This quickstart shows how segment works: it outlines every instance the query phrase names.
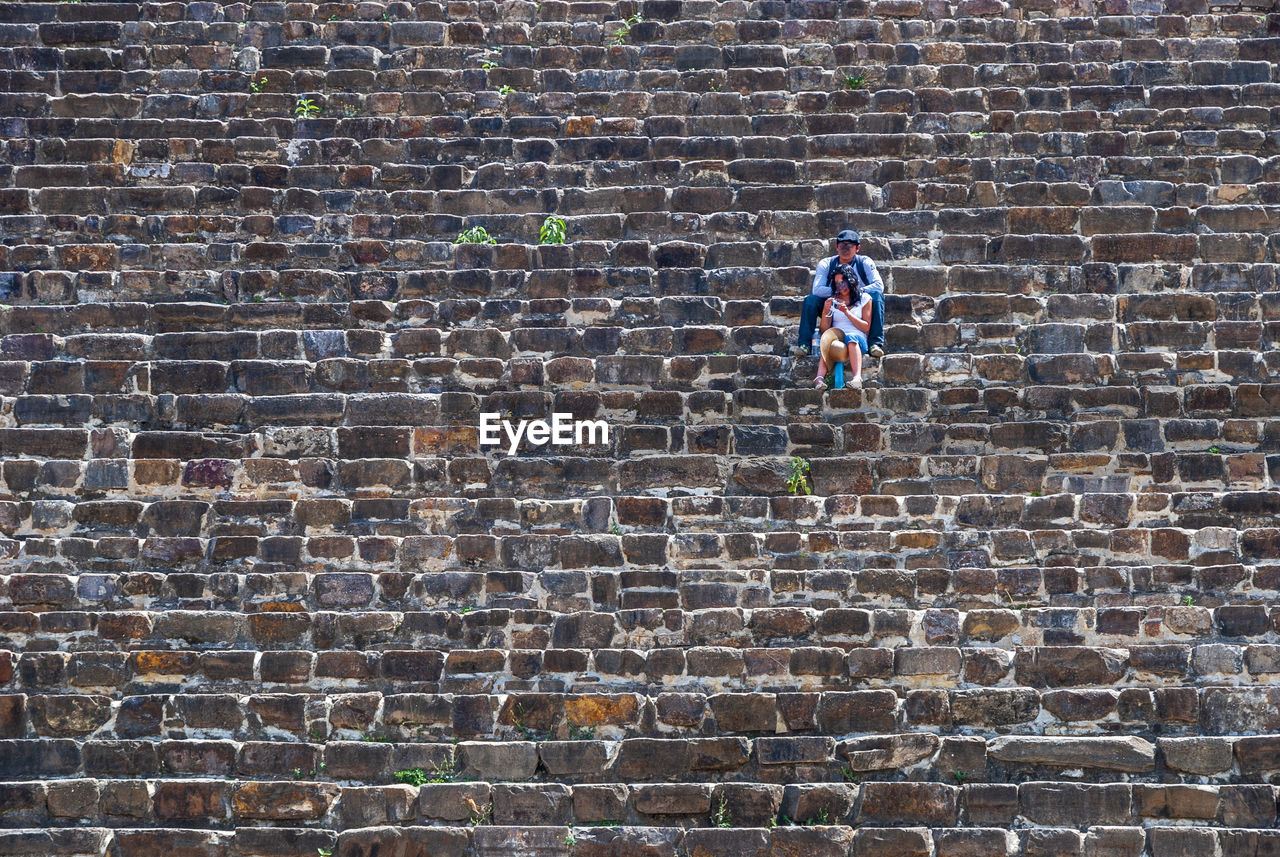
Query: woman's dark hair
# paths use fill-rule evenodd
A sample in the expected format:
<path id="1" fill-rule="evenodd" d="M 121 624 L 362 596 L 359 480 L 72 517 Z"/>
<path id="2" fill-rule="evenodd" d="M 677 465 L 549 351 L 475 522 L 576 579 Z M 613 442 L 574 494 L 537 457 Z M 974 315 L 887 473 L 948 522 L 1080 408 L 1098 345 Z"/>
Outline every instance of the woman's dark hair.
<path id="1" fill-rule="evenodd" d="M 842 275 L 849 288 L 850 292 L 851 304 L 855 305 L 860 301 L 861 295 L 858 278 L 852 265 L 846 264 L 837 264 L 833 266 L 832 279 L 832 287 L 833 295 L 835 292 L 834 287 L 835 277 L 836 273 Z"/>

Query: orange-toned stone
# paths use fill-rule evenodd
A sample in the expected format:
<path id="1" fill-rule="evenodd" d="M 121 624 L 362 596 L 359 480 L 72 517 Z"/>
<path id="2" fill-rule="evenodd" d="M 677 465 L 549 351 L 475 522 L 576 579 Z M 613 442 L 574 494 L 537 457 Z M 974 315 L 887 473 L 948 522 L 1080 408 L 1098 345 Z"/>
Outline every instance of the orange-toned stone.
<path id="1" fill-rule="evenodd" d="M 577 726 L 621 725 L 637 722 L 637 701 L 635 695 L 599 696 L 592 695 L 566 699 L 564 704 L 567 718 Z"/>

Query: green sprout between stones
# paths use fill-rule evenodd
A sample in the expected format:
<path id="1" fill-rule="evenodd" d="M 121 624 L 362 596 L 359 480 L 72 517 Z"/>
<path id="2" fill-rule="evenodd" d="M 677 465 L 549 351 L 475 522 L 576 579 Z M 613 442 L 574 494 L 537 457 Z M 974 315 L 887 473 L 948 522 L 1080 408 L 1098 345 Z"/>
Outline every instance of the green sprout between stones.
<path id="1" fill-rule="evenodd" d="M 469 821 L 469 824 L 473 826 L 479 826 L 492 823 L 493 815 L 493 807 L 492 803 L 488 803 L 483 807 L 477 804 L 475 800 L 469 796 L 464 798 L 464 801 L 471 813 Z"/>
<path id="2" fill-rule="evenodd" d="M 455 245 L 460 244 L 498 244 L 497 239 L 490 235 L 485 227 L 481 226 L 474 226 L 461 232 L 453 242 Z"/>
<path id="3" fill-rule="evenodd" d="M 620 25 L 618 30 L 616 30 L 609 46 L 615 46 L 615 47 L 624 45 L 629 36 L 632 29 L 638 24 L 643 23 L 644 19 L 641 14 L 636 13 L 623 20 Z"/>
<path id="4" fill-rule="evenodd" d="M 1195 601 L 1193 596 L 1189 594 L 1183 596 L 1181 603 L 1184 606 L 1194 606 Z"/>
<path id="5" fill-rule="evenodd" d="M 810 467 L 809 463 L 800 457 L 792 457 L 790 464 L 790 473 L 787 480 L 787 487 L 790 495 L 808 495 L 812 494 L 808 478 Z"/>
<path id="6" fill-rule="evenodd" d="M 563 841 L 566 847 L 572 848 L 576 845 L 577 841 L 572 831 L 569 831 L 565 836 Z"/>
<path id="7" fill-rule="evenodd" d="M 567 224 L 564 219 L 550 214 L 542 223 L 539 234 L 539 244 L 544 245 L 565 243 Z"/>
<path id="8" fill-rule="evenodd" d="M 505 96 L 509 95 L 517 91 L 509 85 L 504 85 L 497 90 L 500 95 Z"/>
<path id="9" fill-rule="evenodd" d="M 308 119 L 317 117 L 322 114 L 322 110 L 311 98 L 300 97 L 298 100 L 294 110 L 295 115 Z"/>
<path id="10" fill-rule="evenodd" d="M 454 782 L 458 775 L 453 758 L 437 764 L 428 772 L 421 768 L 415 768 L 394 772 L 397 782 L 408 785 L 418 787 L 428 784 L 438 784 Z"/>
<path id="11" fill-rule="evenodd" d="M 486 50 L 484 57 L 480 64 L 481 69 L 488 71 L 497 67 L 500 56 L 500 51 L 494 47 Z"/>
<path id="12" fill-rule="evenodd" d="M 332 849 L 317 848 L 318 857 L 332 857 L 333 853 L 334 853 Z"/>
<path id="13" fill-rule="evenodd" d="M 256 94 L 262 93 L 269 80 L 265 77 L 257 79 L 251 79 L 249 85 L 252 92 Z"/>
<path id="14" fill-rule="evenodd" d="M 848 89 L 853 90 L 860 90 L 864 88 L 867 82 L 866 74 L 862 72 L 858 72 L 852 75 L 844 74 L 844 81 Z"/>
<path id="15" fill-rule="evenodd" d="M 727 803 L 727 797 L 721 797 L 719 803 L 710 816 L 713 826 L 720 828 L 729 828 L 733 826 L 732 818 Z"/>

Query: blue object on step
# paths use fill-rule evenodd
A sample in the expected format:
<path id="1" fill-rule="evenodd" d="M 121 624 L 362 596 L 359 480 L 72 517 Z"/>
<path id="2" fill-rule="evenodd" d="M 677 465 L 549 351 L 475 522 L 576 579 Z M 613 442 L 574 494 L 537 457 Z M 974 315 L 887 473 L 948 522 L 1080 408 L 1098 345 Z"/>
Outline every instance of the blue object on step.
<path id="1" fill-rule="evenodd" d="M 836 363 L 834 370 L 834 389 L 842 389 L 844 386 L 844 363 Z"/>

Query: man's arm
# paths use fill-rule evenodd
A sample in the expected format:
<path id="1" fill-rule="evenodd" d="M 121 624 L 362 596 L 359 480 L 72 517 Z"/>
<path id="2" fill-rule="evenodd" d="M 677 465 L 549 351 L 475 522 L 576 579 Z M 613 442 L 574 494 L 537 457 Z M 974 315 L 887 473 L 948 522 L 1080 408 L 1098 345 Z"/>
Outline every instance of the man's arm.
<path id="1" fill-rule="evenodd" d="M 882 292 L 885 290 L 884 283 L 873 259 L 865 255 L 860 257 L 865 267 L 865 271 L 869 280 L 868 285 L 878 287 Z"/>
<path id="2" fill-rule="evenodd" d="M 825 297 L 830 294 L 828 283 L 828 274 L 831 257 L 825 257 L 817 264 L 815 275 L 811 287 L 811 293 Z"/>

